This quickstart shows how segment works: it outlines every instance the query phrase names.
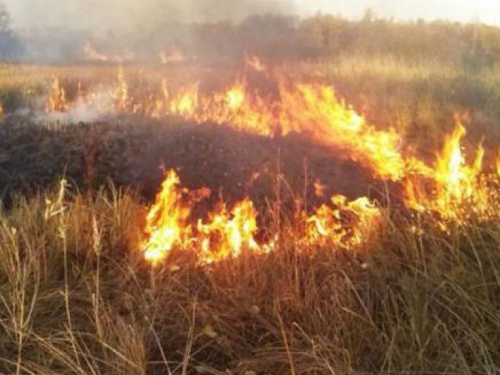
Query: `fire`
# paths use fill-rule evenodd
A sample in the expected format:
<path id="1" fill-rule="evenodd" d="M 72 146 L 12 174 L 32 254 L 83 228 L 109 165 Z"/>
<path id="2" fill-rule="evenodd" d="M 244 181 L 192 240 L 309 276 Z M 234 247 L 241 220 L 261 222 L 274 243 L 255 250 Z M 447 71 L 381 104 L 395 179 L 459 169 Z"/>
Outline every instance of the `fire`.
<path id="1" fill-rule="evenodd" d="M 218 208 L 209 215 L 208 222 L 198 221 L 198 229 L 201 247 L 199 257 L 202 262 L 209 264 L 221 260 L 238 257 L 245 250 L 256 252 L 261 252 L 262 247 L 258 245 L 254 237 L 258 231 L 257 220 L 257 212 L 249 199 L 245 199 L 244 201 L 237 203 L 230 211 L 225 204 L 219 204 Z"/>
<path id="2" fill-rule="evenodd" d="M 66 93 L 64 89 L 60 84 L 59 80 L 56 78 L 54 78 L 51 87 L 51 92 L 47 100 L 45 109 L 46 113 L 63 112 L 67 111 L 70 107 L 67 101 L 66 97 Z"/>
<path id="3" fill-rule="evenodd" d="M 230 211 L 225 203 L 220 203 L 213 212 L 209 212 L 206 220 L 199 219 L 195 227 L 191 226 L 192 218 L 192 212 L 199 200 L 205 198 L 210 192 L 206 189 L 202 189 L 196 192 L 190 192 L 181 187 L 179 178 L 175 171 L 169 171 L 163 183 L 161 191 L 157 196 L 156 202 L 150 209 L 146 219 L 146 238 L 142 247 L 145 259 L 153 264 L 157 264 L 167 258 L 174 248 L 183 249 L 195 249 L 200 264 L 208 264 L 221 260 L 238 256 L 244 251 L 264 252 L 270 247 L 258 245 L 254 237 L 258 231 L 257 220 L 257 212 L 251 201 L 247 199 L 235 204 Z"/>
<path id="4" fill-rule="evenodd" d="M 271 107 L 266 101 L 257 95 L 250 95 L 247 90 L 246 82 L 242 81 L 235 84 L 224 92 L 202 99 L 200 108 L 195 116 L 195 120 L 199 123 L 205 123 L 210 122 L 219 124 L 229 126 L 237 130 L 252 134 L 270 137 L 274 135 L 276 121 L 273 115 Z"/>
<path id="5" fill-rule="evenodd" d="M 295 132 L 308 135 L 314 140 L 319 143 L 336 148 L 354 160 L 368 167 L 380 178 L 398 181 L 404 176 L 409 166 L 401 152 L 402 140 L 394 130 L 381 131 L 368 124 L 364 118 L 337 98 L 334 90 L 331 86 L 303 84 L 295 84 L 291 86 L 282 85 L 281 92 L 282 100 L 280 122 L 284 134 Z"/>
<path id="6" fill-rule="evenodd" d="M 213 211 L 208 212 L 205 219 L 199 218 L 196 225 L 192 225 L 195 221 L 193 213 L 197 203 L 209 194 L 206 188 L 193 193 L 181 187 L 180 180 L 175 171 L 170 171 L 162 185 L 162 189 L 147 216 L 145 234 L 142 250 L 147 261 L 154 265 L 166 260 L 174 249 L 194 251 L 199 263 L 203 265 L 238 257 L 244 253 L 266 254 L 276 250 L 276 237 L 271 241 L 258 241 L 257 236 L 262 230 L 258 225 L 258 214 L 251 200 L 247 198 L 229 208 L 226 203 L 220 202 Z M 312 216 L 305 219 L 308 229 L 306 237 L 310 245 L 327 243 L 345 247 L 352 247 L 362 244 L 381 217 L 381 209 L 364 197 L 351 202 L 342 196 L 335 196 L 332 200 L 334 208 L 324 205 Z M 308 217 L 304 211 L 299 216 Z"/>
<path id="7" fill-rule="evenodd" d="M 191 120 L 195 117 L 198 106 L 199 101 L 198 88 L 198 84 L 183 89 L 174 97 L 171 100 L 168 107 L 169 111 L 168 114 L 182 117 L 187 120 Z"/>
<path id="8" fill-rule="evenodd" d="M 325 205 L 321 206 L 314 215 L 307 219 L 308 227 L 306 238 L 314 244 L 319 243 L 335 244 L 349 247 L 359 245 L 368 238 L 370 233 L 377 227 L 377 223 L 381 223 L 382 211 L 366 197 L 362 197 L 350 202 L 343 195 L 337 195 L 331 198 L 332 207 Z"/>
<path id="9" fill-rule="evenodd" d="M 114 100 L 115 106 L 118 110 L 125 111 L 129 109 L 129 88 L 127 82 L 126 83 L 123 67 L 120 63 L 119 67 L 117 81 L 118 79 L 118 87 L 114 96 Z"/>
<path id="10" fill-rule="evenodd" d="M 190 215 L 191 209 L 190 205 L 185 203 L 186 196 L 186 192 L 180 185 L 180 180 L 178 176 L 174 171 L 170 171 L 162 185 L 161 192 L 157 195 L 156 203 L 150 210 L 147 216 L 147 222 L 146 229 L 147 239 L 143 246 L 144 256 L 146 260 L 154 264 L 161 262 L 177 246 L 181 247 L 188 243 L 191 236 L 191 228 L 188 224 L 188 219 Z"/>
<path id="11" fill-rule="evenodd" d="M 500 177 L 500 149 L 499 149 L 497 154 L 496 163 L 496 172 L 498 177 Z"/>
<path id="12" fill-rule="evenodd" d="M 482 176 L 483 170 L 483 162 L 485 151 L 482 145 L 478 146 L 474 160 L 468 164 L 462 149 L 462 141 L 466 133 L 465 127 L 458 122 L 453 133 L 446 139 L 442 152 L 437 158 L 432 172 L 423 178 L 410 177 L 406 183 L 406 206 L 421 212 L 437 212 L 443 219 L 464 222 L 469 214 L 474 213 L 480 216 L 488 215 L 490 205 L 491 191 Z"/>
<path id="13" fill-rule="evenodd" d="M 236 111 L 240 109 L 244 104 L 245 103 L 246 91 L 244 84 L 240 84 L 230 89 L 226 92 L 226 99 L 227 105 L 230 110 Z"/>

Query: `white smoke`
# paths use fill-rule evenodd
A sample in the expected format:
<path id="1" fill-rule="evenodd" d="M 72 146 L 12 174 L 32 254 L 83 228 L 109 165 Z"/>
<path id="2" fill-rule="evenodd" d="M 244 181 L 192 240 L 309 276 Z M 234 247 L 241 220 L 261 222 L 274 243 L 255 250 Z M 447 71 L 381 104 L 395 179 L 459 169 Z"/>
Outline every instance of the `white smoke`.
<path id="1" fill-rule="evenodd" d="M 81 122 L 89 123 L 101 120 L 110 117 L 115 117 L 117 114 L 114 104 L 114 96 L 115 92 L 112 88 L 108 90 L 103 90 L 93 93 L 91 97 L 81 97 L 71 104 L 70 111 L 46 113 L 40 111 L 37 118 L 41 123 L 50 122 L 48 123 L 56 122 L 68 124 L 75 124 Z M 39 105 L 40 109 L 44 105 Z"/>
<path id="2" fill-rule="evenodd" d="M 128 32 L 142 32 L 160 27 L 169 22 L 216 22 L 225 20 L 238 21 L 252 14 L 270 13 L 294 13 L 294 8 L 289 0 L 141 0 L 4 0 L 12 14 L 17 28 L 67 28 L 115 33 Z"/>

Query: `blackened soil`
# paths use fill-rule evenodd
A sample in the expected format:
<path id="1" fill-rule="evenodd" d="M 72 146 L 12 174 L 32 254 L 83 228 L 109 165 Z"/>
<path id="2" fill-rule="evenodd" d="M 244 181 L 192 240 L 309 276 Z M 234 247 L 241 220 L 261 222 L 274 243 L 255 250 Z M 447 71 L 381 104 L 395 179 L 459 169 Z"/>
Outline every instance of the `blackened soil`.
<path id="1" fill-rule="evenodd" d="M 117 118 L 91 124 L 57 125 L 41 125 L 24 118 L 7 117 L 0 126 L 0 191 L 5 205 L 10 205 L 12 195 L 29 195 L 42 188 L 56 184 L 63 176 L 74 186 L 81 190 L 97 188 L 110 181 L 119 186 L 137 188 L 145 201 L 152 201 L 160 186 L 166 170 L 173 168 L 177 170 L 184 185 L 192 189 L 207 187 L 212 190 L 213 199 L 223 198 L 230 201 L 249 196 L 260 208 L 277 199 L 278 193 L 282 202 L 291 204 L 305 198 L 311 207 L 326 202 L 331 195 L 339 193 L 354 198 L 364 195 L 382 197 L 386 192 L 386 186 L 372 178 L 369 172 L 334 150 L 318 146 L 298 135 L 274 139 L 250 135 L 235 131 L 225 126 L 207 124 L 198 125 L 176 120 L 151 121 L 140 118 Z M 324 186 L 323 196 L 317 195 L 319 183 Z"/>

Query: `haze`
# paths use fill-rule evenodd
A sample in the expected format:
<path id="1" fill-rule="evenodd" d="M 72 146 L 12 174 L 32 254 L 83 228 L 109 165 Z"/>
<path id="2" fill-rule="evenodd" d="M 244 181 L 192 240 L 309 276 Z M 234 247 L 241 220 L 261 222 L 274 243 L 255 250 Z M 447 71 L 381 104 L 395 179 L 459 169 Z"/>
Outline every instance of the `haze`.
<path id="1" fill-rule="evenodd" d="M 289 14 L 307 15 L 317 12 L 332 13 L 356 19 L 361 17 L 369 7 L 379 16 L 404 20 L 421 18 L 429 20 L 441 19 L 464 22 L 479 21 L 500 26 L 500 2 L 484 0 L 363 0 L 354 2 L 345 0 L 213 0 L 92 0 L 4 0 L 13 17 L 15 28 L 62 27 L 105 29 L 136 28 L 143 24 L 149 25 L 167 20 L 202 21 L 218 21 L 226 19 L 238 20 L 252 13 L 278 12 Z"/>

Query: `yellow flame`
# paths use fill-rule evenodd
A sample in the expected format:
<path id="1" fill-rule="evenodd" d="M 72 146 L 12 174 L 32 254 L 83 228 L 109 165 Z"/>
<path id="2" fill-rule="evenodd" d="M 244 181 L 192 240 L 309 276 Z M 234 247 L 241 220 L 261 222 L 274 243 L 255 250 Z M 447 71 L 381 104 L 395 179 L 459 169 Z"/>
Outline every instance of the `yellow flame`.
<path id="1" fill-rule="evenodd" d="M 145 231 L 147 238 L 143 245 L 144 258 L 155 265 L 166 258 L 175 246 L 181 246 L 187 242 L 191 235 L 191 228 L 188 224 L 187 221 L 191 211 L 191 207 L 183 202 L 184 192 L 180 185 L 180 181 L 178 175 L 173 171 L 169 171 L 163 183 L 161 192 L 157 196 L 155 205 L 150 210 L 147 216 L 147 223 Z"/>
<path id="2" fill-rule="evenodd" d="M 51 86 L 51 92 L 47 100 L 46 105 L 46 113 L 63 112 L 67 111 L 70 107 L 67 101 L 66 97 L 66 93 L 64 89 L 60 84 L 59 79 L 54 78 Z"/>
<path id="3" fill-rule="evenodd" d="M 115 94 L 114 99 L 115 106 L 118 110 L 125 111 L 129 110 L 129 89 L 128 84 L 126 81 L 123 66 L 119 64 L 117 77 L 118 87 Z"/>
<path id="4" fill-rule="evenodd" d="M 210 264 L 227 259 L 240 257 L 244 252 L 266 254 L 276 250 L 277 236 L 271 242 L 259 242 L 256 237 L 260 231 L 257 220 L 258 214 L 251 200 L 247 199 L 237 203 L 230 209 L 225 203 L 219 203 L 215 209 L 207 214 L 206 219 L 198 219 L 196 227 L 189 225 L 196 202 L 187 199 L 190 193 L 181 187 L 179 177 L 174 171 L 170 171 L 162 185 L 162 189 L 147 216 L 145 234 L 142 250 L 147 261 L 154 265 L 163 262 L 175 248 L 194 250 L 200 264 Z M 322 206 L 315 214 L 306 220 L 308 224 L 307 238 L 310 243 L 317 244 L 330 243 L 346 247 L 360 245 L 375 227 L 381 216 L 381 210 L 366 198 L 360 198 L 350 203 L 344 196 L 334 196 L 332 200 L 333 208 L 326 205 Z"/>
<path id="5" fill-rule="evenodd" d="M 198 83 L 190 87 L 185 88 L 180 91 L 177 96 L 173 97 L 169 105 L 170 114 L 186 118 L 187 119 L 191 119 L 195 116 L 197 111 L 199 98 L 198 93 Z"/>
<path id="6" fill-rule="evenodd" d="M 258 252 L 261 248 L 257 243 L 254 237 L 258 230 L 257 221 L 257 212 L 249 198 L 236 204 L 230 212 L 224 204 L 220 204 L 217 210 L 209 214 L 209 219 L 205 223 L 200 220 L 198 223 L 198 228 L 201 246 L 199 257 L 203 263 L 212 263 L 224 259 L 237 257 L 241 254 L 243 250 L 248 250 Z"/>
<path id="7" fill-rule="evenodd" d="M 193 249 L 197 249 L 197 254 L 200 262 L 206 264 L 225 259 L 238 256 L 245 250 L 265 252 L 266 247 L 260 247 L 255 240 L 254 236 L 258 230 L 257 223 L 257 212 L 249 198 L 237 203 L 230 211 L 222 202 L 215 211 L 209 213 L 206 222 L 200 219 L 196 228 L 192 228 L 188 221 L 196 202 L 186 198 L 190 194 L 181 187 L 179 177 L 174 171 L 170 171 L 162 185 L 161 192 L 157 195 L 156 202 L 150 209 L 146 219 L 145 239 L 142 246 L 145 259 L 153 264 L 157 264 L 165 260 L 174 248 L 183 248 L 189 246 Z"/>
<path id="8" fill-rule="evenodd" d="M 489 210 L 489 203 L 490 193 L 489 188 L 481 178 L 485 151 L 481 143 L 478 148 L 472 164 L 467 163 L 466 158 L 462 150 L 462 141 L 466 133 L 466 129 L 461 123 L 457 123 L 455 129 L 451 135 L 446 138 L 442 152 L 437 158 L 434 168 L 422 178 L 421 176 L 410 176 L 405 183 L 406 199 L 407 206 L 419 211 L 437 212 L 444 220 L 454 220 L 460 222 L 466 221 L 468 215 L 473 212 L 479 215 L 486 215 Z"/>
<path id="9" fill-rule="evenodd" d="M 330 86 L 302 84 L 295 84 L 290 87 L 282 84 L 281 93 L 282 100 L 280 121 L 284 134 L 295 132 L 307 134 L 316 141 L 339 149 L 351 158 L 372 169 L 378 177 L 395 181 L 399 180 L 404 176 L 406 168 L 405 160 L 399 150 L 402 141 L 397 133 L 393 130 L 381 131 L 366 123 L 364 117 L 360 115 L 337 99 L 334 89 Z"/>
<path id="10" fill-rule="evenodd" d="M 310 242 L 319 244 L 330 243 L 346 246 L 353 246 L 358 245 L 368 238 L 371 231 L 374 231 L 382 216 L 381 210 L 366 197 L 362 197 L 350 202 L 343 195 L 335 195 L 331 200 L 333 207 L 326 205 L 321 206 L 316 213 L 307 219 L 308 226 L 307 237 Z"/>

